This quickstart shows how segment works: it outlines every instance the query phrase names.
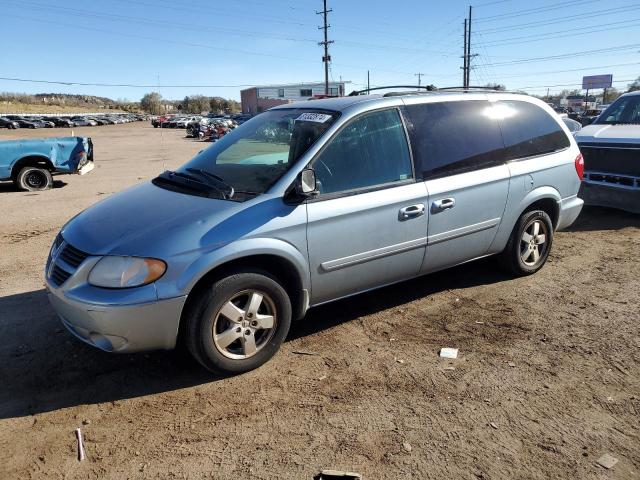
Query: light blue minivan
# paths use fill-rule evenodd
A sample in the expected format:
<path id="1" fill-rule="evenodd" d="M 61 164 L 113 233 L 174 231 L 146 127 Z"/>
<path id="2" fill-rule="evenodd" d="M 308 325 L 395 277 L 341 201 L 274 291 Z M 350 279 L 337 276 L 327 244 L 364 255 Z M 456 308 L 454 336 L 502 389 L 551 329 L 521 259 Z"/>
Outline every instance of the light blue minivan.
<path id="1" fill-rule="evenodd" d="M 111 353 L 173 348 L 183 341 L 196 359 L 211 371 L 236 373 L 256 368 L 274 355 L 286 337 L 292 320 L 302 319 L 310 307 L 433 272 L 468 261 L 496 254 L 510 271 L 519 276 L 534 273 L 545 264 L 555 231 L 574 222 L 584 203 L 577 197 L 583 169 L 582 157 L 568 129 L 545 103 L 527 96 L 504 93 L 461 91 L 435 91 L 353 96 L 289 104 L 274 108 L 251 119 L 180 167 L 103 200 L 69 221 L 54 241 L 44 274 L 50 300 L 64 325 L 81 340 Z"/>

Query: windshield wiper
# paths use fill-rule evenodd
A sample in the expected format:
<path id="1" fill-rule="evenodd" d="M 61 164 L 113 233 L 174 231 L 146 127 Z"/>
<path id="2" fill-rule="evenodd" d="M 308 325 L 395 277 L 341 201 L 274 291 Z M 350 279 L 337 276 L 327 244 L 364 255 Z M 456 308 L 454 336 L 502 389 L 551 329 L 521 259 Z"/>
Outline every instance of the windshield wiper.
<path id="1" fill-rule="evenodd" d="M 202 169 L 192 168 L 190 167 L 185 169 L 189 172 L 199 174 L 202 176 L 214 181 L 214 186 L 220 190 L 229 198 L 233 197 L 235 192 L 233 187 L 224 181 L 224 179 L 212 173 Z"/>
<path id="2" fill-rule="evenodd" d="M 159 175 L 159 179 L 177 184 L 183 187 L 186 187 L 201 192 L 211 192 L 212 189 L 216 191 L 223 199 L 227 199 L 226 192 L 218 186 L 208 182 L 204 182 L 197 177 L 185 173 L 167 170 Z"/>

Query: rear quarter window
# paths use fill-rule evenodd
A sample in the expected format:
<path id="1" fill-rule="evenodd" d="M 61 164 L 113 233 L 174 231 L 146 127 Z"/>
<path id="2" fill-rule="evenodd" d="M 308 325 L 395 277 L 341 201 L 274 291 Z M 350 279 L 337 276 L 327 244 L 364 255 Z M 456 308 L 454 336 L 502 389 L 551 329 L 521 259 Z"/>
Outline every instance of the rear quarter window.
<path id="1" fill-rule="evenodd" d="M 494 103 L 494 110 L 500 112 L 500 122 L 505 145 L 505 160 L 510 160 L 529 157 L 553 152 L 564 149 L 570 146 L 570 142 L 566 134 L 555 119 L 548 113 L 537 105 L 528 102 L 513 100 L 506 101 L 502 100 Z"/>
<path id="2" fill-rule="evenodd" d="M 502 154 L 503 142 L 497 120 L 490 115 L 490 105 L 488 101 L 467 100 L 409 105 L 403 109 L 418 170 L 422 173 L 424 179 L 431 179 L 499 165 L 504 161 Z"/>

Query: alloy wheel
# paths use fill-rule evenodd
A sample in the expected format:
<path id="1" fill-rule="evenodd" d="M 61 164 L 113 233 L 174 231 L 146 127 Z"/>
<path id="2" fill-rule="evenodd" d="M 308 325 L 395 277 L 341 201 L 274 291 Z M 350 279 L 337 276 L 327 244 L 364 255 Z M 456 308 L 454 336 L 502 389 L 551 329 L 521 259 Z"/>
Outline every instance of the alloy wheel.
<path id="1" fill-rule="evenodd" d="M 521 245 L 520 254 L 523 263 L 528 266 L 535 266 L 546 253 L 548 245 L 547 238 L 548 234 L 546 225 L 542 220 L 534 219 L 524 229 L 521 239 Z"/>
<path id="2" fill-rule="evenodd" d="M 271 339 L 276 331 L 277 317 L 275 303 L 266 293 L 255 290 L 244 290 L 234 295 L 223 304 L 216 314 L 213 324 L 212 333 L 215 347 L 225 356 L 232 359 L 245 359 L 251 357 L 260 351 Z"/>

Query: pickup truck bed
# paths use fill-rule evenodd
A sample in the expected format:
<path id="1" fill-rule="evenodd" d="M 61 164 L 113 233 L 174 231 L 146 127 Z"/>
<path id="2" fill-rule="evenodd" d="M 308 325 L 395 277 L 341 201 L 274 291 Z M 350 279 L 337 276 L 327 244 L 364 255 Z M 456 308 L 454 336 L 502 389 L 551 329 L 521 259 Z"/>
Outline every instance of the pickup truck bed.
<path id="1" fill-rule="evenodd" d="M 42 190 L 51 188 L 53 174 L 86 174 L 94 168 L 93 155 L 93 145 L 90 137 L 52 137 L 54 138 L 31 139 L 4 141 L 0 142 L 0 180 L 11 180 L 20 188 L 24 190 Z"/>

